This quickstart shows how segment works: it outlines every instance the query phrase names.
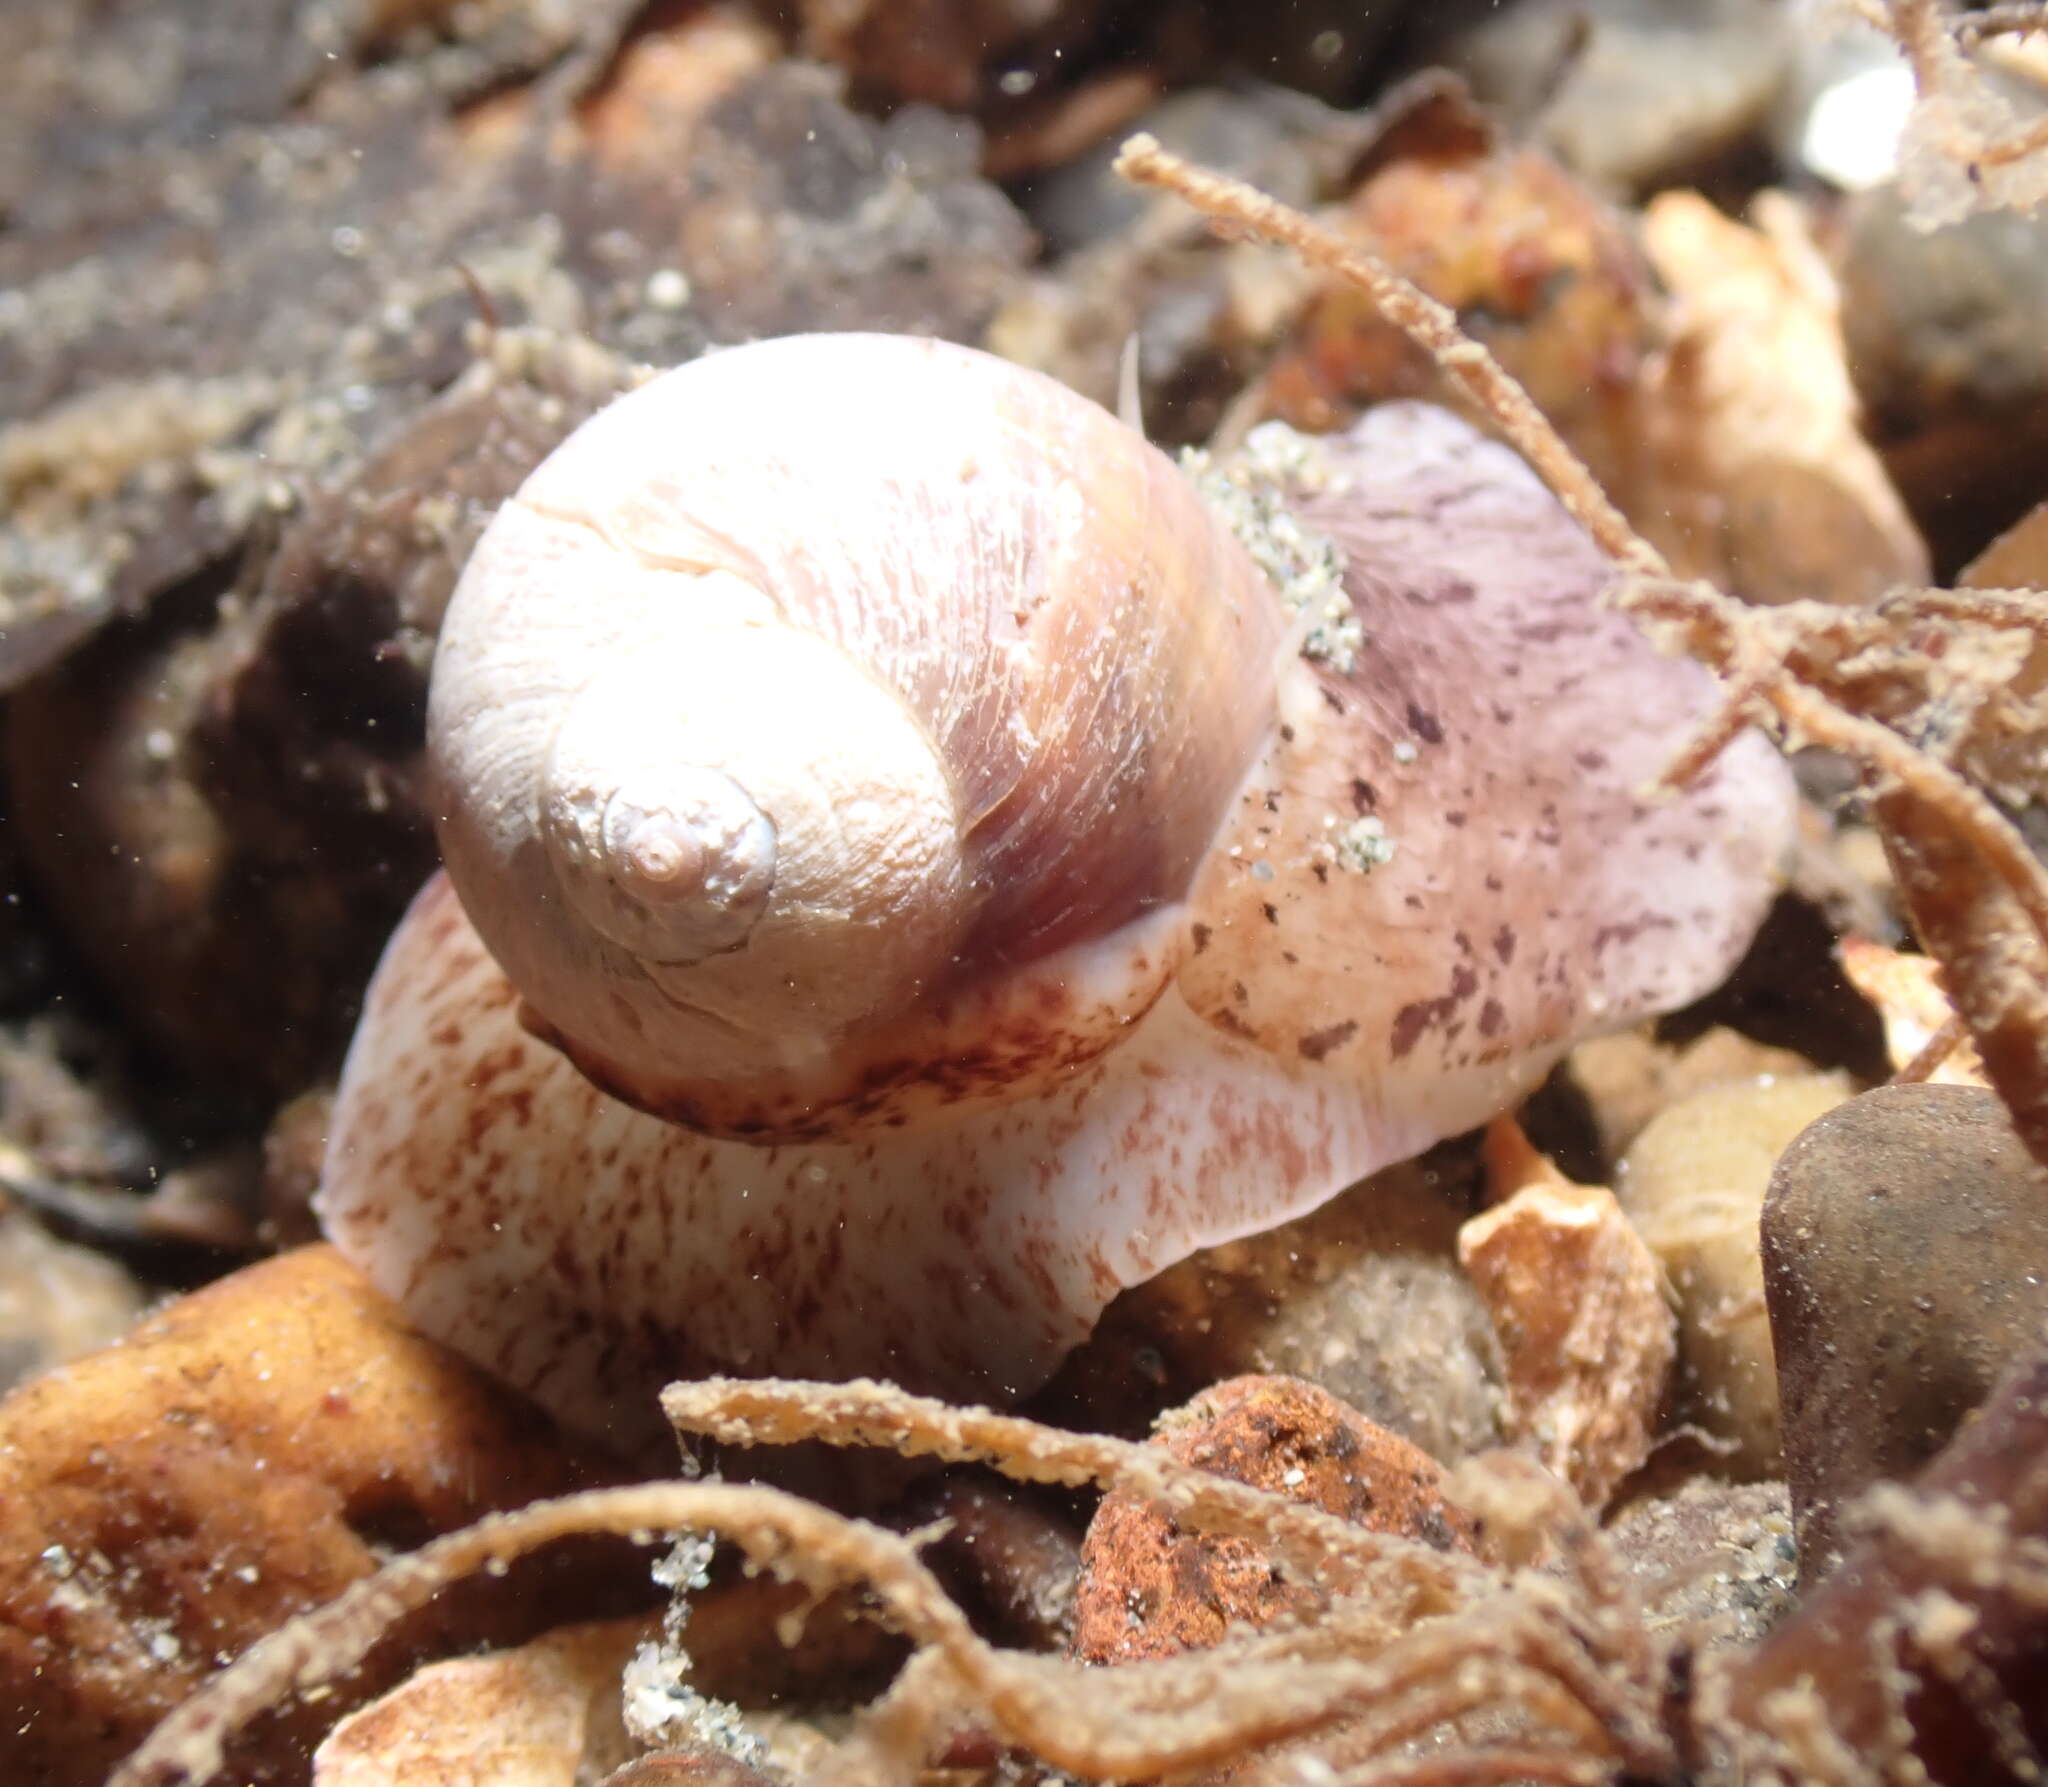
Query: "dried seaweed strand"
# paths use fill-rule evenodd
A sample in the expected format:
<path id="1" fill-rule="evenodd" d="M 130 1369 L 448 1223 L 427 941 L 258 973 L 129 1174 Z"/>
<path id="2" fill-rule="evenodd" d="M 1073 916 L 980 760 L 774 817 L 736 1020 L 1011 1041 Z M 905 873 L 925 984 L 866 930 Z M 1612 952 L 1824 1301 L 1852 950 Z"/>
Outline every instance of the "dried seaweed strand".
<path id="1" fill-rule="evenodd" d="M 997 1651 L 978 1638 L 903 1537 L 838 1515 L 776 1489 L 714 1483 L 655 1483 L 568 1496 L 486 1519 L 395 1561 L 328 1604 L 267 1636 L 173 1712 L 109 1779 L 108 1787 L 169 1787 L 206 1781 L 222 1766 L 227 1741 L 263 1711 L 350 1670 L 390 1625 L 462 1576 L 499 1568 L 555 1538 L 598 1531 L 639 1537 L 685 1529 L 713 1532 L 740 1545 L 753 1559 L 813 1588 L 865 1585 L 892 1622 L 933 1659 L 916 1678 L 929 1685 L 915 1707 L 893 1701 L 887 1713 L 917 1739 L 901 1773 L 922 1762 L 938 1736 L 972 1708 L 1000 1737 L 1076 1774 L 1134 1778 L 1213 1763 L 1326 1723 L 1387 1684 L 1387 1667 L 1348 1657 L 1304 1662 L 1277 1645 L 1261 1656 L 1234 1655 L 1224 1681 L 1207 1655 L 1172 1659 L 1110 1674 L 1057 1658 Z"/>
<path id="2" fill-rule="evenodd" d="M 1890 619 L 1895 610 L 1912 619 L 1934 616 L 1942 619 L 1979 623 L 2003 629 L 2024 629 L 2048 638 L 2048 597 L 2038 590 L 2008 588 L 1992 589 L 1967 588 L 1951 590 L 1927 588 L 1891 592 L 1873 613 L 1875 618 Z"/>
<path id="3" fill-rule="evenodd" d="M 812 1441 L 838 1446 L 875 1446 L 909 1457 L 935 1457 L 954 1463 L 985 1463 L 1016 1479 L 1127 1490 L 1169 1507 L 1178 1521 L 1203 1530 L 1255 1539 L 1311 1582 L 1333 1590 L 1352 1585 L 1362 1567 L 1396 1559 L 1441 1610 L 1460 1584 L 1477 1580 L 1480 1567 L 1454 1553 L 1438 1552 L 1409 1539 L 1376 1534 L 1309 1505 L 1179 1462 L 1160 1449 L 1096 1435 L 1068 1433 L 983 1408 L 957 1408 L 868 1379 L 841 1384 L 794 1380 L 715 1378 L 671 1385 L 661 1396 L 665 1414 L 678 1429 L 730 1444 L 775 1445 Z"/>
<path id="4" fill-rule="evenodd" d="M 851 1521 L 776 1489 L 720 1484 L 655 1483 L 569 1495 L 489 1517 L 394 1561 L 325 1605 L 263 1638 L 162 1721 L 144 1744 L 109 1776 L 108 1787 L 159 1787 L 205 1780 L 221 1767 L 225 1742 L 253 1718 L 293 1693 L 322 1685 L 353 1667 L 390 1626 L 454 1580 L 504 1565 L 560 1537 L 597 1531 L 639 1535 L 686 1529 L 715 1531 L 741 1545 L 758 1563 L 782 1565 L 816 1585 L 865 1584 L 906 1632 L 971 1672 L 984 1648 L 905 1539 L 882 1529 Z"/>

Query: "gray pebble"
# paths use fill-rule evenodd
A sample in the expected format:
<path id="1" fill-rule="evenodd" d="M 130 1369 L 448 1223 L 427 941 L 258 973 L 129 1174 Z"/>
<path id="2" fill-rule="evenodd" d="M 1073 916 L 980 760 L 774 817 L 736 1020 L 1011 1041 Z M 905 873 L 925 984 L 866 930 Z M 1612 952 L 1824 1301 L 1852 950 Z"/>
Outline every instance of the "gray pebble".
<path id="1" fill-rule="evenodd" d="M 1299 1376 L 1449 1465 L 1502 1444 L 1505 1437 L 1501 1362 L 1487 1309 L 1457 1261 L 1457 1233 L 1480 1204 L 1477 1156 L 1464 1140 L 1379 1174 L 1291 1224 L 1198 1253 L 1114 1301 L 1092 1338 L 1073 1355 L 1033 1411 L 1060 1425 L 1142 1434 L 1156 1415 L 1220 1379 L 1249 1374 Z"/>

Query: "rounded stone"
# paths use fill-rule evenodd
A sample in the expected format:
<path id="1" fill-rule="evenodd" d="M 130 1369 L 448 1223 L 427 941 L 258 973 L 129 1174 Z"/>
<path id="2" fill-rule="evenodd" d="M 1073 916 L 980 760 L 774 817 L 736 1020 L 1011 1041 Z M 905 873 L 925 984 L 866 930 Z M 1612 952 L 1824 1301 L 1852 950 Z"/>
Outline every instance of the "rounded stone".
<path id="1" fill-rule="evenodd" d="M 1762 1253 L 1783 1416 L 1784 1448 L 1804 1577 L 1810 1582 L 1828 1569 L 1845 1543 L 1844 1512 L 1871 1485 L 1912 1475 L 1941 1449 L 2016 1356 L 2039 1341 L 2048 1322 L 2048 1172 L 2025 1153 L 1995 1093 L 1971 1087 L 1906 1083 L 1866 1093 L 1816 1121 L 1787 1149 L 1774 1174 L 1762 1215 Z"/>

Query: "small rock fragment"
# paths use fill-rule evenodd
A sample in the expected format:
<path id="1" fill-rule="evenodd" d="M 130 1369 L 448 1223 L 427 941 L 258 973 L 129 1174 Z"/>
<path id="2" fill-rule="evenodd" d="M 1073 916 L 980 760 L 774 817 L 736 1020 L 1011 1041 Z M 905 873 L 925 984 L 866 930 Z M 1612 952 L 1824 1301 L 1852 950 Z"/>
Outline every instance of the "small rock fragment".
<path id="1" fill-rule="evenodd" d="M 1532 1443 L 1543 1464 L 1571 1485 L 1590 1511 L 1603 1507 L 1618 1484 L 1647 1458 L 1675 1356 L 1675 1324 L 1664 1300 L 1661 1268 L 1608 1189 L 1573 1183 L 1533 1149 L 1514 1121 L 1502 1118 L 1488 1131 L 1487 1160 L 1498 1204 L 1460 1229 L 1459 1258 L 1489 1307 L 1505 1356 L 1512 1437 Z"/>
<path id="2" fill-rule="evenodd" d="M 1421 1540 L 1440 1550 L 1473 1548 L 1469 1520 L 1440 1497 L 1442 1470 L 1435 1460 L 1309 1383 L 1281 1377 L 1243 1377 L 1216 1385 L 1162 1420 L 1154 1439 L 1175 1458 L 1316 1506 L 1368 1528 Z M 1252 1540 L 1183 1532 L 1163 1507 L 1119 1491 L 1104 1498 L 1084 1543 L 1071 1654 L 1094 1663 L 1122 1663 L 1215 1645 L 1232 1626 L 1257 1626 L 1322 1604 L 1315 1590 L 1282 1578 Z"/>
<path id="3" fill-rule="evenodd" d="M 1779 1464 L 1778 1398 L 1758 1249 L 1758 1216 L 1777 1156 L 1807 1124 L 1851 1095 L 1847 1080 L 1834 1074 L 1786 1079 L 1765 1078 L 1697 1093 L 1666 1110 L 1645 1129 L 1625 1156 L 1615 1187 L 1619 1200 L 1662 1263 L 1677 1296 L 1681 1369 L 1677 1415 L 1726 1445 L 1723 1469 L 1739 1480 L 1775 1475 Z"/>
<path id="4" fill-rule="evenodd" d="M 313 1754 L 312 1787 L 573 1787 L 625 1762 L 633 1751 L 620 1717 L 620 1676 L 627 1656 L 646 1628 L 643 1619 L 568 1626 L 517 1648 L 429 1664 L 380 1698 L 343 1719 Z"/>
<path id="5" fill-rule="evenodd" d="M 1845 1542 L 1842 1513 L 1855 1496 L 1877 1482 L 1908 1477 L 1940 1450 L 2013 1359 L 2048 1332 L 2048 1173 L 2027 1155 L 1994 1093 L 1970 1087 L 1914 1084 L 1879 1088 L 1816 1121 L 1785 1153 L 1771 1182 L 1762 1225 L 1765 1281 L 1785 1425 L 1785 1453 L 1803 1566 L 1817 1580 Z"/>
<path id="6" fill-rule="evenodd" d="M 1877 1010 L 1884 1024 L 1887 1051 L 1896 1072 L 1909 1067 L 1944 1029 L 1956 1022 L 1956 1013 L 1942 985 L 1939 966 L 1930 956 L 1905 954 L 1851 935 L 1838 944 L 1837 957 L 1848 980 Z M 1982 1062 L 1968 1036 L 1961 1036 L 1925 1077 L 1929 1083 L 1986 1086 Z"/>

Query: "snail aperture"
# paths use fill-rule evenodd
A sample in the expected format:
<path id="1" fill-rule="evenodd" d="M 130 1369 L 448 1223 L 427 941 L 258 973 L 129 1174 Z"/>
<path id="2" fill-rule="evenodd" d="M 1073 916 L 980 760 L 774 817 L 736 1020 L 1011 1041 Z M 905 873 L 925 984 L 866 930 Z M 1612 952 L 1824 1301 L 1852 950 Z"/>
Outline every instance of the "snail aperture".
<path id="1" fill-rule="evenodd" d="M 339 1095 L 320 1210 L 332 1236 L 425 1325 L 587 1428 L 651 1428 L 658 1384 L 697 1369 L 891 1375 L 922 1389 L 1008 1398 L 1039 1383 L 1116 1292 L 1203 1245 L 1267 1227 L 1513 1102 L 1580 1036 L 1685 1002 L 1724 975 L 1763 912 L 1791 837 L 1790 778 L 1763 740 L 1743 739 L 1684 796 L 1653 804 L 1640 793 L 1714 698 L 1695 665 L 1662 658 L 1598 598 L 1609 568 L 1518 459 L 1439 410 L 1399 404 L 1239 473 L 1238 537 L 1182 471 L 1108 414 L 1049 380 L 970 350 L 901 337 L 800 337 L 716 353 L 654 380 L 578 429 L 491 524 L 451 604 L 435 667 L 429 722 L 448 874 L 424 891 L 377 971 Z"/>

